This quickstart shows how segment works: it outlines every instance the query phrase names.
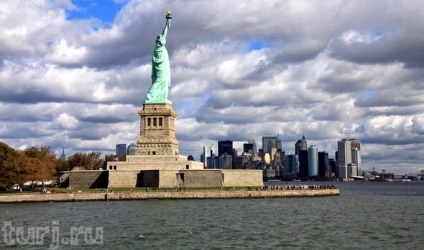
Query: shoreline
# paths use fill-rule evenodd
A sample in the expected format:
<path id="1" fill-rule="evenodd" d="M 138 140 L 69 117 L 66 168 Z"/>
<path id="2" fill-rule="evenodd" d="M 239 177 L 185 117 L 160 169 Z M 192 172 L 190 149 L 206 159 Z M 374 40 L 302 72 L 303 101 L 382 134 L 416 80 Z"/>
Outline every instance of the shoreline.
<path id="1" fill-rule="evenodd" d="M 301 197 L 313 197 L 336 196 L 340 195 L 339 189 L 314 189 L 310 190 L 216 190 L 170 191 L 128 192 L 114 192 L 92 193 L 85 192 L 65 193 L 30 194 L 0 195 L 0 203 L 23 203 L 46 202 L 69 202 L 92 201 L 111 201 L 128 200 L 177 199 L 228 199 L 261 198 L 278 198 Z"/>

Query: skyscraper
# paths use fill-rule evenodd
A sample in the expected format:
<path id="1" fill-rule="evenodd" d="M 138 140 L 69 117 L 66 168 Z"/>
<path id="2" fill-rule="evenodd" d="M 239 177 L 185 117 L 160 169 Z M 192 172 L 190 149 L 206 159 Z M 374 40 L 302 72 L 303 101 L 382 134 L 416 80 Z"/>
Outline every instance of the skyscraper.
<path id="1" fill-rule="evenodd" d="M 351 146 L 351 142 L 346 139 L 342 139 L 344 140 L 338 141 L 338 158 L 339 178 L 348 178 L 348 165 L 352 163 Z"/>
<path id="2" fill-rule="evenodd" d="M 355 168 L 356 175 L 362 175 L 361 162 L 361 153 L 360 149 L 356 148 L 352 148 L 352 163 L 355 164 L 356 168 L 356 170 Z"/>
<path id="3" fill-rule="evenodd" d="M 277 151 L 282 151 L 282 141 L 279 134 L 278 133 L 276 140 L 276 147 Z"/>
<path id="4" fill-rule="evenodd" d="M 258 157 L 258 152 L 257 145 L 255 139 L 250 139 L 249 138 L 248 143 L 253 145 L 253 151 L 252 158 L 255 159 Z"/>
<path id="5" fill-rule="evenodd" d="M 207 166 L 207 158 L 210 157 L 211 157 L 211 151 L 210 147 L 207 146 L 203 146 L 203 151 L 201 157 L 201 161 L 203 162 L 205 169 Z"/>
<path id="6" fill-rule="evenodd" d="M 343 178 L 348 178 L 351 176 L 361 175 L 361 167 L 360 140 L 354 139 L 343 139 L 340 141 L 338 141 L 338 161 L 337 159 L 338 165 L 339 173 L 338 177 Z"/>
<path id="7" fill-rule="evenodd" d="M 359 150 L 361 149 L 360 140 L 356 139 L 349 139 L 349 140 L 351 143 L 351 148 L 353 149 L 355 148 Z"/>
<path id="8" fill-rule="evenodd" d="M 224 169 L 232 169 L 232 155 L 228 155 L 227 153 L 222 154 L 224 155 L 219 156 L 219 160 L 218 158 L 219 164 L 219 168 Z"/>
<path id="9" fill-rule="evenodd" d="M 301 140 L 298 140 L 295 144 L 295 154 L 299 155 L 299 151 L 302 150 L 308 150 L 307 146 L 307 142 L 305 136 L 303 136 Z"/>
<path id="10" fill-rule="evenodd" d="M 283 175 L 286 174 L 297 174 L 299 171 L 299 159 L 298 155 L 294 155 L 290 154 L 292 155 L 285 155 L 285 164 L 283 170 Z"/>
<path id="11" fill-rule="evenodd" d="M 264 136 L 266 137 L 262 137 L 262 144 L 263 154 L 269 153 L 271 155 L 272 148 L 277 148 L 277 137 L 275 136 Z"/>
<path id="12" fill-rule="evenodd" d="M 299 176 L 304 177 L 308 176 L 308 150 L 300 150 L 298 155 L 299 157 Z"/>
<path id="13" fill-rule="evenodd" d="M 127 149 L 126 144 L 116 144 L 116 157 L 119 158 L 125 155 L 126 155 L 127 151 Z"/>
<path id="14" fill-rule="evenodd" d="M 227 155 L 232 156 L 233 150 L 233 141 L 227 140 L 225 141 L 218 141 L 218 157 L 222 156 L 225 153 L 227 153 Z"/>
<path id="15" fill-rule="evenodd" d="M 328 156 L 328 153 L 324 151 L 320 152 L 318 152 L 318 175 L 321 176 L 330 177 L 331 170 L 330 168 Z"/>
<path id="16" fill-rule="evenodd" d="M 310 146 L 308 149 L 308 176 L 318 176 L 318 148 L 315 146 Z"/>
<path id="17" fill-rule="evenodd" d="M 66 161 L 66 156 L 64 151 L 64 147 L 63 150 L 63 151 L 60 157 L 61 160 Z"/>
<path id="18" fill-rule="evenodd" d="M 252 156 L 253 152 L 253 144 L 248 143 L 244 143 L 243 146 L 243 153 L 251 154 Z"/>

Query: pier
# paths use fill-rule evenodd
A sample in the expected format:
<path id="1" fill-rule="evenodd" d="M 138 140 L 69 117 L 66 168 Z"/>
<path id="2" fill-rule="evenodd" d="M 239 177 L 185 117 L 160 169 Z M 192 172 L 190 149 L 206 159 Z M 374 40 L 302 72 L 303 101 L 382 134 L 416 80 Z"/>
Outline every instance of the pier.
<path id="1" fill-rule="evenodd" d="M 169 191 L 130 192 L 103 192 L 91 193 L 85 192 L 63 193 L 50 193 L 42 194 L 38 193 L 30 194 L 14 194 L 0 195 L 0 203 L 14 203 L 37 202 L 69 202 L 92 201 L 108 201 L 131 200 L 173 199 L 233 199 L 256 198 L 277 198 L 300 197 L 311 197 L 336 196 L 340 194 L 339 189 L 301 189 L 297 190 L 206 190 L 174 191 L 167 190 Z"/>

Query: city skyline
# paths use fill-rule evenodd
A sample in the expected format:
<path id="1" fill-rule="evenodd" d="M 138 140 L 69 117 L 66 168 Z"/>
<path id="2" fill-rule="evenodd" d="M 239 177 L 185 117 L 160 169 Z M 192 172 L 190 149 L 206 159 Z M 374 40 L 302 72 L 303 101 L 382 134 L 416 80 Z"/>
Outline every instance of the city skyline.
<path id="1" fill-rule="evenodd" d="M 217 141 L 232 140 L 239 155 L 248 139 L 255 139 L 258 144 L 264 136 L 281 136 L 283 151 L 294 154 L 294 144 L 304 135 L 310 145 L 329 153 L 329 158 L 334 158 L 338 140 L 345 138 L 355 138 L 361 141 L 362 166 L 365 170 L 373 167 L 400 174 L 423 170 L 424 155 L 420 152 L 424 142 L 424 79 L 424 43 L 422 22 L 424 5 L 421 1 L 328 1 L 324 3 L 312 1 L 239 1 L 232 3 L 224 0 L 212 1 L 153 1 L 121 0 L 39 1 L 1 1 L 0 44 L 0 140 L 15 148 L 46 145 L 52 147 L 58 157 L 64 149 L 67 156 L 77 152 L 98 151 L 108 154 L 114 152 L 116 144 L 132 144 L 138 139 L 139 117 L 136 112 L 141 108 L 150 84 L 151 67 L 150 62 L 157 30 L 161 30 L 166 11 L 171 10 L 174 16 L 167 46 L 170 55 L 172 82 L 169 99 L 178 115 L 175 123 L 180 155 L 192 155 L 198 160 L 204 146 L 217 145 Z"/>

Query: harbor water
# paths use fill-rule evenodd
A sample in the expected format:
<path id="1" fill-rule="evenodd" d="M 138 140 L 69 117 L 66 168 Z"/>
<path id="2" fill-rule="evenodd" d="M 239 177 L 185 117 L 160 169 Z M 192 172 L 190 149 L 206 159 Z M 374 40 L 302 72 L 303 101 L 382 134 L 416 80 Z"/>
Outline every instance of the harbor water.
<path id="1" fill-rule="evenodd" d="M 424 249 L 423 235 L 424 229 L 424 182 L 386 183 L 356 182 L 268 182 L 267 185 L 308 185 L 333 184 L 342 191 L 340 196 L 304 198 L 175 200 L 145 200 L 123 201 L 29 203 L 21 204 L 0 204 L 0 221 L 2 229 L 0 236 L 0 249 L 194 249 Z M 37 231 L 44 232 L 43 237 L 32 232 Z"/>

